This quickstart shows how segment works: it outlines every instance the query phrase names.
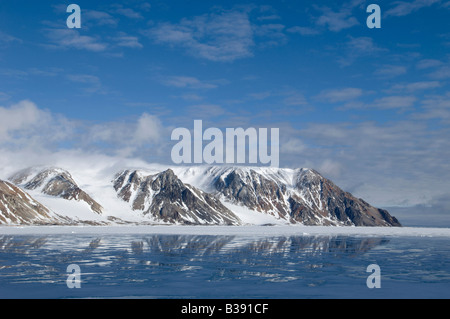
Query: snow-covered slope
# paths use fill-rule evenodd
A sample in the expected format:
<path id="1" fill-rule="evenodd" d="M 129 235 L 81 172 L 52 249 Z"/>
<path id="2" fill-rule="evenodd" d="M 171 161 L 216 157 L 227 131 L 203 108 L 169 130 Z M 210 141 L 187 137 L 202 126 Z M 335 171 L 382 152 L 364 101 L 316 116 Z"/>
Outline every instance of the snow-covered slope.
<path id="1" fill-rule="evenodd" d="M 61 224 L 69 221 L 59 216 L 33 198 L 28 194 L 9 182 L 0 180 L 0 224 L 13 225 L 36 224 L 40 225 L 43 224 Z"/>
<path id="2" fill-rule="evenodd" d="M 98 203 L 89 195 L 78 186 L 68 171 L 58 168 L 49 167 L 51 168 L 29 168 L 18 172 L 8 179 L 15 184 L 20 186 L 25 189 L 31 191 L 35 191 L 43 194 L 68 200 L 72 200 L 84 202 L 89 206 L 92 211 L 98 214 L 102 214 L 102 206 Z"/>
<path id="3" fill-rule="evenodd" d="M 239 167 L 200 167 L 180 168 L 177 172 L 182 180 L 220 196 L 223 201 L 248 208 L 255 211 L 273 216 L 277 219 L 292 223 L 299 223 L 307 225 L 345 225 L 368 226 L 400 226 L 399 222 L 386 211 L 372 206 L 363 200 L 355 197 L 349 193 L 342 190 L 329 180 L 320 175 L 316 170 L 304 168 L 294 169 L 263 167 Z"/>
<path id="4" fill-rule="evenodd" d="M 114 173 L 107 171 L 90 172 L 76 171 L 74 179 L 68 171 L 56 168 L 39 168 L 24 170 L 12 176 L 11 181 L 28 191 L 39 201 L 57 213 L 75 220 L 92 220 L 98 223 L 127 223 L 212 224 L 236 225 L 245 224 L 294 224 L 317 225 L 382 226 L 400 226 L 399 222 L 386 211 L 376 208 L 344 191 L 312 169 L 296 169 L 265 167 L 192 166 L 188 167 L 174 166 L 149 165 L 142 168 L 126 168 Z"/>
<path id="5" fill-rule="evenodd" d="M 111 184 L 111 176 L 102 174 L 97 175 L 92 172 L 77 174 L 74 179 L 71 173 L 64 169 L 56 167 L 39 166 L 21 170 L 13 174 L 9 178 L 10 181 L 18 186 L 24 191 L 29 194 L 38 202 L 52 211 L 58 213 L 58 215 L 66 217 L 64 224 L 88 224 L 99 225 L 133 223 L 144 223 L 141 217 L 129 212 L 129 208 L 117 197 Z"/>
<path id="6" fill-rule="evenodd" d="M 170 223 L 194 224 L 237 225 L 241 223 L 238 217 L 227 208 L 214 196 L 204 192 L 188 184 L 184 184 L 174 173 L 170 168 L 162 172 L 152 175 L 145 175 L 139 171 L 132 171 L 126 170 L 116 175 L 114 182 L 114 189 L 118 192 L 118 196 L 131 205 L 131 209 L 135 211 L 141 211 L 144 215 L 148 215 L 155 220 Z"/>

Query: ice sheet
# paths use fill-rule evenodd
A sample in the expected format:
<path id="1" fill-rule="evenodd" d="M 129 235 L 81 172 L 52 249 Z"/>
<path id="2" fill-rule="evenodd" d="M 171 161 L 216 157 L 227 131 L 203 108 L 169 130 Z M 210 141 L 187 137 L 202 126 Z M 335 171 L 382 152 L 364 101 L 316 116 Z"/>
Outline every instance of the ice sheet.
<path id="1" fill-rule="evenodd" d="M 281 226 L 277 225 L 273 226 L 199 226 L 157 225 L 153 226 L 149 225 L 141 226 L 122 225 L 118 226 L 0 226 L 0 235 L 55 234 L 187 234 L 210 235 L 260 236 L 275 236 L 280 235 L 284 236 L 295 235 L 339 235 L 362 236 L 408 236 L 431 237 L 450 237 L 450 228 L 401 227 L 346 227 L 324 226 L 303 226 L 297 225 Z"/>

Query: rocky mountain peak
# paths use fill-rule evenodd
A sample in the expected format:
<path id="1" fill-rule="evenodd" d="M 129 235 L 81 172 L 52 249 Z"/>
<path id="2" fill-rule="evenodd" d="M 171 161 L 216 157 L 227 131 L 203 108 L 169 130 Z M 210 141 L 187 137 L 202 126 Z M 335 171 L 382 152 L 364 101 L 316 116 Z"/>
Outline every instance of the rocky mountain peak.
<path id="1" fill-rule="evenodd" d="M 90 210 L 83 206 L 72 206 L 73 216 L 78 216 L 79 207 L 86 209 L 87 219 L 92 211 L 103 220 L 126 220 L 129 214 L 131 219 L 149 223 L 220 225 L 238 225 L 243 224 L 239 216 L 248 221 L 250 216 L 259 219 L 259 214 L 269 215 L 260 219 L 271 219 L 278 223 L 285 223 L 310 225 L 369 226 L 401 226 L 398 220 L 385 210 L 377 208 L 341 189 L 318 172 L 308 168 L 294 169 L 269 167 L 221 166 L 199 166 L 163 168 L 159 165 L 144 170 L 138 169 L 125 169 L 115 175 L 113 179 L 89 189 L 103 192 L 100 197 L 108 204 L 109 210 L 117 211 L 119 217 L 103 215 L 103 207 L 77 185 L 76 181 L 68 171 L 55 167 L 33 168 L 23 170 L 11 176 L 10 180 L 18 186 L 43 200 L 48 205 L 56 204 L 56 211 L 65 206 L 50 199 L 46 201 L 50 197 L 89 203 Z M 8 201 L 3 208 L 3 215 L 10 205 Z M 4 185 L 5 194 L 10 189 Z M 39 211 L 46 212 L 41 208 L 35 208 Z"/>
<path id="2" fill-rule="evenodd" d="M 158 221 L 170 223 L 195 224 L 239 224 L 241 221 L 214 196 L 183 182 L 177 177 L 171 168 L 157 174 L 147 175 L 139 171 L 125 171 L 117 175 L 113 183 L 119 198 L 130 203 L 133 210 L 141 211 L 145 215 Z"/>
<path id="3" fill-rule="evenodd" d="M 173 191 L 180 190 L 184 187 L 183 183 L 175 174 L 172 169 L 168 169 L 156 175 L 152 183 L 152 189 L 155 191 L 159 190 L 164 191 Z"/>
<path id="4" fill-rule="evenodd" d="M 386 211 L 378 209 L 342 190 L 315 170 L 306 168 L 290 170 L 267 168 L 228 168 L 218 171 L 213 182 L 215 192 L 223 197 L 225 201 L 244 206 L 256 211 L 272 215 L 291 223 L 301 223 L 307 225 L 333 225 L 400 226 L 399 222 Z"/>
<path id="5" fill-rule="evenodd" d="M 0 180 L 0 224 L 55 224 L 59 222 L 58 217 L 47 208 L 35 200 L 28 194 L 23 191 L 18 187 L 9 182 Z"/>
<path id="6" fill-rule="evenodd" d="M 69 200 L 84 201 L 91 207 L 91 210 L 99 214 L 102 214 L 102 206 L 98 203 L 89 195 L 78 186 L 68 171 L 58 168 L 51 167 L 42 169 L 32 168 L 20 171 L 10 177 L 9 180 L 15 184 L 27 190 L 38 191 L 44 194 Z"/>

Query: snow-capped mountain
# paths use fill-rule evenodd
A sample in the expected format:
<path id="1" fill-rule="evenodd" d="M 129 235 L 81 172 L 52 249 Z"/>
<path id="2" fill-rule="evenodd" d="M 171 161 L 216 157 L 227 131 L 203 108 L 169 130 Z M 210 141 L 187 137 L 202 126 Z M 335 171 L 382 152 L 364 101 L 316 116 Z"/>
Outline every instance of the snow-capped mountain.
<path id="1" fill-rule="evenodd" d="M 9 182 L 0 180 L 0 224 L 47 224 L 52 223 L 56 224 L 63 223 L 67 220 L 58 216 L 46 207 L 35 200 L 28 194 Z"/>
<path id="2" fill-rule="evenodd" d="M 355 197 L 351 194 L 342 190 L 329 180 L 325 178 L 313 169 L 292 169 L 265 167 L 207 167 L 205 168 L 190 168 L 179 171 L 180 176 L 198 187 L 207 189 L 211 192 L 220 196 L 222 200 L 228 202 L 244 206 L 254 211 L 271 215 L 278 219 L 285 220 L 290 223 L 299 223 L 309 225 L 400 226 L 400 223 L 385 210 L 373 207 L 363 200 Z"/>
<path id="3" fill-rule="evenodd" d="M 334 225 L 345 226 L 401 226 L 397 219 L 384 210 L 376 208 L 344 191 L 312 169 L 295 169 L 264 167 L 244 167 L 206 166 L 186 167 L 176 166 L 171 168 L 154 165 L 141 169 L 131 168 L 122 170 L 112 175 L 88 176 L 82 172 L 74 179 L 68 171 L 56 168 L 27 169 L 13 175 L 10 180 L 31 194 L 34 198 L 59 215 L 65 216 L 71 220 L 103 224 L 122 223 L 219 225 L 272 224 Z M 78 185 L 75 180 L 80 181 L 83 191 Z"/>
<path id="4" fill-rule="evenodd" d="M 240 219 L 227 208 L 214 196 L 204 192 L 188 184 L 184 184 L 174 173 L 170 168 L 160 173 L 153 175 L 144 175 L 142 172 L 126 170 L 118 174 L 113 182 L 114 189 L 117 191 L 119 197 L 130 204 L 132 210 L 142 211 L 144 215 L 149 215 L 155 220 L 162 221 L 168 223 L 197 224 L 240 225 Z"/>
<path id="5" fill-rule="evenodd" d="M 85 202 L 93 212 L 100 214 L 102 213 L 102 206 L 98 203 L 89 195 L 78 186 L 68 171 L 58 168 L 28 168 L 16 173 L 9 178 L 10 181 L 26 190 L 33 190 L 50 196 L 62 198 L 66 200 L 72 200 Z"/>

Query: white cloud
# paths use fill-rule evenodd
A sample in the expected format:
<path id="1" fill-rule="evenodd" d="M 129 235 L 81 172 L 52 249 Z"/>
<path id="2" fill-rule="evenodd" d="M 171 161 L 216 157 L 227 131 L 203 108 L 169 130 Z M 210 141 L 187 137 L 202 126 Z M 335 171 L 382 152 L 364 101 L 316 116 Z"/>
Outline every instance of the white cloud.
<path id="1" fill-rule="evenodd" d="M 413 96 L 388 96 L 375 100 L 374 105 L 374 106 L 379 108 L 382 109 L 403 108 L 407 108 L 413 105 L 417 99 Z"/>
<path id="2" fill-rule="evenodd" d="M 415 82 L 400 84 L 395 84 L 392 88 L 392 90 L 404 90 L 410 92 L 415 92 L 421 90 L 426 90 L 440 87 L 443 85 L 438 81 L 418 81 L 420 82 Z"/>
<path id="3" fill-rule="evenodd" d="M 21 43 L 24 42 L 20 39 L 4 32 L 2 31 L 0 31 L 0 45 L 8 45 L 14 43 Z"/>
<path id="4" fill-rule="evenodd" d="M 416 119 L 380 124 L 373 122 L 364 122 L 356 124 L 344 123 L 327 123 L 309 124 L 302 128 L 290 131 L 280 144 L 280 161 L 292 167 L 309 167 L 314 168 L 331 178 L 337 185 L 376 206 L 414 205 L 426 203 L 432 198 L 441 194 L 445 194 L 450 187 L 450 172 L 448 162 L 450 155 L 450 130 L 446 127 L 437 127 L 433 130 L 429 130 L 427 123 Z M 283 143 L 295 145 L 292 141 L 299 140 L 299 152 L 295 154 L 288 152 L 289 148 L 283 147 Z M 441 97 L 443 104 L 445 97 Z"/>
<path id="5" fill-rule="evenodd" d="M 340 110 L 356 109 L 368 109 L 389 110 L 393 110 L 404 111 L 413 107 L 418 99 L 412 95 L 389 95 L 379 98 L 378 98 L 371 102 L 363 102 L 356 100 L 351 100 L 342 107 L 341 106 Z"/>
<path id="6" fill-rule="evenodd" d="M 423 108 L 421 111 L 414 114 L 414 118 L 419 119 L 423 119 L 427 120 L 432 119 L 438 120 L 444 123 L 450 123 L 450 92 L 445 93 L 447 94 L 429 96 L 421 102 Z"/>
<path id="7" fill-rule="evenodd" d="M 30 101 L 25 100 L 7 107 L 0 107 L 0 148 L 12 150 L 25 149 L 31 152 L 53 152 L 68 144 L 73 149 L 77 148 L 87 152 L 98 152 L 111 155 L 132 156 L 146 156 L 150 153 L 154 155 L 160 154 L 167 146 L 162 137 L 170 135 L 157 116 L 145 113 L 134 120 L 105 122 L 100 124 L 94 124 L 86 122 L 70 120 L 62 116 L 40 108 Z"/>
<path id="8" fill-rule="evenodd" d="M 8 145 L 14 148 L 32 145 L 37 148 L 42 147 L 46 147 L 54 143 L 64 140 L 70 136 L 74 128 L 73 123 L 63 117 L 53 114 L 48 111 L 40 109 L 32 102 L 28 100 L 24 100 L 6 107 L 0 107 L 0 144 Z"/>
<path id="9" fill-rule="evenodd" d="M 306 105 L 308 104 L 307 100 L 303 94 L 294 90 L 295 91 L 291 91 L 282 93 L 279 94 L 286 96 L 283 100 L 283 102 L 285 105 L 292 106 L 297 106 Z"/>
<path id="10" fill-rule="evenodd" d="M 10 78 L 23 79 L 27 78 L 29 76 L 29 72 L 24 71 L 22 70 L 6 68 L 2 68 L 1 70 L 0 68 L 0 74 L 1 74 Z"/>
<path id="11" fill-rule="evenodd" d="M 135 48 L 139 48 L 137 49 L 143 48 L 143 45 L 139 42 L 139 38 L 135 36 L 131 36 L 123 32 L 119 32 L 117 36 L 112 39 L 116 42 L 116 46 L 122 47 Z"/>
<path id="12" fill-rule="evenodd" d="M 143 19 L 143 17 L 141 13 L 131 8 L 127 8 L 120 4 L 115 4 L 113 5 L 114 11 L 115 13 L 119 14 L 131 19 Z"/>
<path id="13" fill-rule="evenodd" d="M 355 62 L 358 59 L 363 57 L 374 56 L 382 52 L 386 52 L 387 49 L 382 48 L 375 44 L 373 38 L 369 37 L 354 37 L 350 36 L 348 41 L 344 45 L 343 50 L 343 54 L 337 61 L 343 66 L 348 66 Z"/>
<path id="14" fill-rule="evenodd" d="M 381 124 L 373 122 L 351 123 L 324 123 L 301 125 L 295 129 L 280 124 L 281 131 L 280 158 L 283 166 L 296 167 L 312 167 L 333 180 L 337 185 L 376 206 L 424 204 L 449 189 L 450 173 L 447 162 L 450 157 L 450 131 L 447 126 L 438 126 L 430 131 L 425 121 L 439 115 L 430 113 L 436 110 L 447 111 L 443 116 L 450 120 L 449 93 L 435 96 L 421 102 L 423 111 L 411 120 Z M 166 127 L 157 116 L 145 113 L 133 120 L 110 122 L 92 125 L 87 123 L 71 121 L 40 108 L 30 101 L 23 101 L 14 105 L 0 108 L 0 149 L 4 155 L 0 159 L 3 170 L 18 166 L 43 164 L 58 165 L 63 162 L 80 167 L 78 161 L 86 163 L 97 158 L 110 159 L 110 166 L 118 163 L 115 159 L 126 157 L 144 158 L 149 161 L 167 156 L 165 163 L 170 163 L 170 143 L 167 138 L 170 134 L 170 128 Z M 397 103 L 393 96 L 390 107 L 406 106 L 417 101 L 397 99 Z M 221 108 L 213 108 L 209 105 L 202 105 L 198 110 L 223 112 Z M 57 145 L 71 143 L 70 150 L 65 150 Z M 236 126 L 238 122 L 231 122 L 230 127 Z M 380 98 L 378 103 L 388 102 Z M 106 159 L 102 164 L 109 165 Z"/>
<path id="15" fill-rule="evenodd" d="M 123 53 L 118 49 L 125 48 L 144 48 L 137 36 L 130 35 L 121 31 L 116 31 L 110 32 L 111 28 L 116 28 L 120 19 L 107 12 L 87 9 L 82 11 L 82 29 L 77 29 L 61 28 L 61 24 L 47 21 L 42 22 L 49 27 L 42 30 L 44 34 L 50 42 L 44 45 L 49 48 L 60 49 L 75 49 L 106 54 L 113 57 L 123 57 Z M 117 10 L 121 11 L 126 9 L 120 7 L 115 9 L 114 13 L 117 15 Z M 64 6 L 56 5 L 55 8 L 62 10 Z"/>
<path id="16" fill-rule="evenodd" d="M 190 19 L 186 18 L 182 19 L 178 24 L 167 23 L 160 23 L 156 26 L 150 29 L 146 34 L 152 38 L 155 42 L 185 48 L 190 55 L 208 60 L 225 62 L 252 56 L 251 48 L 254 44 L 253 39 L 253 31 L 248 16 L 245 12 L 237 11 L 223 11 L 215 13 L 207 14 L 195 17 Z"/>
<path id="17" fill-rule="evenodd" d="M 357 8 L 361 10 L 365 9 L 363 0 L 352 0 L 347 2 L 339 4 L 339 8 L 335 9 L 328 6 L 313 5 L 313 8 L 319 12 L 318 16 L 313 17 L 314 22 L 314 26 L 294 26 L 287 29 L 286 31 L 290 33 L 294 33 L 306 36 L 318 35 L 326 29 L 333 32 L 339 32 L 343 30 L 351 28 L 361 24 L 352 12 Z"/>
<path id="18" fill-rule="evenodd" d="M 250 93 L 247 95 L 253 99 L 258 100 L 263 100 L 271 96 L 272 96 L 273 93 L 270 91 L 264 91 L 260 92 L 254 93 Z"/>
<path id="19" fill-rule="evenodd" d="M 350 37 L 350 39 L 347 43 L 348 48 L 352 51 L 357 53 L 358 54 L 363 54 L 372 53 L 384 50 L 376 46 L 373 40 L 373 38 L 367 37 Z"/>
<path id="20" fill-rule="evenodd" d="M 407 73 L 407 69 L 405 66 L 395 65 L 384 65 L 378 69 L 373 73 L 377 76 L 384 78 L 392 78 Z"/>
<path id="21" fill-rule="evenodd" d="M 102 86 L 101 80 L 96 76 L 88 74 L 67 74 L 67 79 L 73 82 L 83 84 L 86 86 L 83 88 L 84 92 L 92 94 L 93 93 L 104 93 L 105 91 Z"/>
<path id="22" fill-rule="evenodd" d="M 6 141 L 16 132 L 32 129 L 38 125 L 48 122 L 49 118 L 49 114 L 48 113 L 37 108 L 35 104 L 29 101 L 25 100 L 8 107 L 0 107 L 0 141 Z"/>
<path id="23" fill-rule="evenodd" d="M 108 45 L 96 37 L 88 35 L 81 35 L 79 31 L 74 29 L 69 29 L 46 29 L 45 33 L 51 43 L 50 47 L 62 49 L 72 49 L 85 50 L 95 52 L 102 52 L 108 49 Z"/>
<path id="24" fill-rule="evenodd" d="M 144 155 L 144 148 L 148 149 L 151 148 L 155 153 L 164 147 L 162 140 L 163 133 L 167 133 L 166 136 L 170 136 L 162 124 L 158 117 L 144 112 L 139 118 L 134 121 L 120 121 L 97 124 L 88 126 L 84 125 L 85 135 L 77 137 L 83 147 L 90 147 L 100 145 L 100 149 L 109 154 L 124 156 L 140 155 Z"/>
<path id="25" fill-rule="evenodd" d="M 272 15 L 267 15 L 258 17 L 257 20 L 261 21 L 272 20 L 279 20 L 282 18 L 278 15 L 274 14 Z"/>
<path id="26" fill-rule="evenodd" d="M 34 68 L 36 67 L 28 69 L 28 73 L 31 75 L 34 75 L 48 77 L 54 77 L 62 73 L 63 73 L 64 70 L 60 68 L 51 67 L 49 68 Z"/>
<path id="27" fill-rule="evenodd" d="M 286 31 L 290 33 L 303 35 L 304 36 L 315 35 L 320 34 L 320 31 L 314 28 L 309 27 L 295 26 L 287 29 Z"/>
<path id="28" fill-rule="evenodd" d="M 75 75 L 70 74 L 66 76 L 68 77 L 67 78 L 74 82 L 96 84 L 100 83 L 100 79 L 96 76 L 85 74 L 73 74 Z"/>
<path id="29" fill-rule="evenodd" d="M 317 18 L 316 24 L 320 26 L 326 26 L 330 31 L 337 32 L 341 31 L 341 30 L 350 28 L 359 24 L 358 20 L 352 16 L 350 10 L 343 10 L 336 12 L 333 11 L 329 8 L 325 7 L 320 9 L 322 11 L 322 15 Z"/>
<path id="30" fill-rule="evenodd" d="M 361 7 L 364 1 L 360 0 L 354 0 L 341 4 L 338 10 L 334 11 L 329 7 L 324 6 L 324 7 L 315 6 L 317 10 L 321 12 L 320 16 L 316 18 L 315 25 L 326 27 L 331 31 L 336 32 L 353 27 L 354 26 L 359 25 L 359 21 L 353 16 L 353 10 L 358 7 Z"/>
<path id="31" fill-rule="evenodd" d="M 290 137 L 289 139 L 285 141 L 281 141 L 280 145 L 280 149 L 281 153 L 290 154 L 296 154 L 298 155 L 303 153 L 307 148 L 303 141 L 301 139 L 293 137 Z"/>
<path id="32" fill-rule="evenodd" d="M 219 86 L 217 84 L 210 82 L 202 81 L 195 77 L 185 76 L 169 76 L 161 79 L 161 83 L 167 86 L 175 87 L 177 88 L 200 89 L 211 89 L 216 88 Z"/>
<path id="33" fill-rule="evenodd" d="M 144 3 L 140 3 L 139 8 L 140 10 L 145 11 L 145 12 L 150 11 L 151 7 L 151 4 L 147 2 L 142 2 Z"/>
<path id="34" fill-rule="evenodd" d="M 349 87 L 351 88 L 333 89 L 329 90 L 325 90 L 319 93 L 318 97 L 320 100 L 324 100 L 332 103 L 341 102 L 352 100 L 362 96 L 363 94 L 363 90 L 359 88 L 353 88 Z"/>
<path id="35" fill-rule="evenodd" d="M 252 25 L 255 37 L 259 37 L 257 42 L 260 47 L 267 47 L 281 45 L 287 43 L 287 37 L 284 32 L 285 26 L 281 24 L 264 24 L 260 25 Z"/>
<path id="36" fill-rule="evenodd" d="M 337 161 L 329 159 L 325 159 L 324 161 L 317 166 L 317 170 L 322 174 L 329 177 L 330 178 L 334 179 L 340 177 L 340 176 L 342 172 L 342 164 Z"/>
<path id="37" fill-rule="evenodd" d="M 92 10 L 83 10 L 82 17 L 83 26 L 89 26 L 93 24 L 101 26 L 110 26 L 115 27 L 118 23 L 118 19 L 114 17 L 110 14 L 106 12 L 102 11 Z"/>
<path id="38" fill-rule="evenodd" d="M 146 167 L 147 163 L 141 159 L 135 158 L 107 155 L 92 150 L 88 151 L 79 149 L 61 150 L 52 151 L 48 150 L 39 150 L 24 148 L 16 150 L 11 150 L 0 146 L 0 151 L 4 156 L 0 157 L 0 179 L 5 180 L 18 171 L 33 166 L 51 166 L 63 168 L 69 171 L 79 184 L 97 185 L 99 181 L 111 178 L 117 173 L 127 167 Z"/>
<path id="39" fill-rule="evenodd" d="M 440 3 L 440 0 L 416 0 L 411 2 L 397 1 L 393 2 L 393 7 L 389 9 L 385 12 L 385 16 L 395 16 L 393 17 L 405 16 L 417 11 L 423 8 L 428 7 L 436 3 Z"/>
<path id="40" fill-rule="evenodd" d="M 450 78 L 450 64 L 446 64 L 439 67 L 428 75 L 430 78 L 435 79 L 441 80 Z"/>
<path id="41" fill-rule="evenodd" d="M 153 143 L 158 142 L 161 138 L 161 134 L 163 131 L 163 127 L 161 121 L 155 116 L 145 113 L 138 119 L 137 123 L 133 138 L 133 140 L 136 144 L 136 145 L 140 146 L 146 143 Z"/>
<path id="42" fill-rule="evenodd" d="M 441 61 L 434 59 L 423 59 L 417 62 L 416 66 L 419 69 L 426 69 L 435 67 L 439 66 L 443 64 Z"/>

